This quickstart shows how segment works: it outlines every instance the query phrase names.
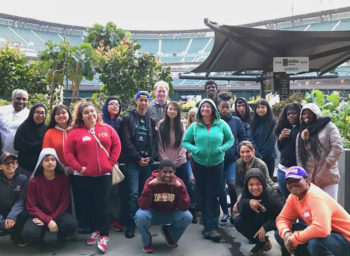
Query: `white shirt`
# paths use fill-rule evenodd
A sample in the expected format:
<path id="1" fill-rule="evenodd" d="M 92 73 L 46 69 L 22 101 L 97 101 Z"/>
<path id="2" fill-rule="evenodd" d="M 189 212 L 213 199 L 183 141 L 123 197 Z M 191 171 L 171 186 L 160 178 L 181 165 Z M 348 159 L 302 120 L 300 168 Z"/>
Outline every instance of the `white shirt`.
<path id="1" fill-rule="evenodd" d="M 29 113 L 29 109 L 25 108 L 22 110 L 18 112 L 16 112 L 13 106 L 14 105 L 8 105 L 0 107 L 0 131 L 3 149 L 2 152 L 9 152 L 9 153 L 17 155 L 18 154 L 16 150 L 14 148 L 14 139 L 16 132 L 18 128 L 25 120 L 28 117 Z"/>

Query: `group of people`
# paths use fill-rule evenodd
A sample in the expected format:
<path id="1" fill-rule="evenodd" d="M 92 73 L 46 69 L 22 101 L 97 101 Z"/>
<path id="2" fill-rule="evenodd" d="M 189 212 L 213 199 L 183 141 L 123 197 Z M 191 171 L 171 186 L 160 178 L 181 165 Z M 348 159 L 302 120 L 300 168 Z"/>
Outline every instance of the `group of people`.
<path id="1" fill-rule="evenodd" d="M 149 253 L 155 251 L 149 229 L 151 225 L 162 225 L 161 232 L 168 246 L 176 247 L 188 224 L 197 222 L 197 211 L 201 212 L 203 226 L 202 237 L 216 242 L 220 241 L 219 223 L 225 224 L 230 221 L 236 229 L 254 244 L 249 255 L 260 255 L 271 248 L 271 243 L 266 233 L 272 229 L 284 255 L 350 255 L 350 216 L 336 201 L 338 192 L 339 174 L 337 162 L 342 151 L 342 141 L 338 130 L 328 117 L 323 117 L 317 105 L 293 103 L 285 106 L 276 122 L 269 104 L 264 98 L 256 102 L 253 111 L 245 98 L 237 98 L 232 106 L 230 92 L 218 92 L 217 84 L 210 79 L 205 85 L 206 98 L 188 112 L 187 123 L 177 102 L 168 100 L 169 85 L 161 80 L 154 85 L 154 101 L 146 91 L 139 91 L 135 97 L 136 108 L 129 111 L 121 118 L 121 103 L 116 96 L 109 96 L 104 103 L 100 114 L 92 103 L 80 102 L 76 104 L 73 115 L 65 105 L 57 105 L 52 112 L 49 125 L 45 124 L 47 112 L 44 105 L 36 104 L 29 110 L 25 107 L 29 97 L 26 91 L 16 89 L 12 95 L 12 105 L 0 107 L 0 130 L 2 146 L 0 187 L 0 232 L 10 232 L 12 240 L 19 245 L 43 243 L 46 230 L 57 233 L 57 247 L 64 247 L 66 238 L 75 232 L 90 234 L 86 245 L 96 245 L 100 251 L 106 252 L 111 222 L 113 230 L 122 231 L 125 227 L 125 237 L 132 238 L 135 234 L 135 227 L 140 232 L 144 252 Z M 118 164 L 126 179 L 118 186 L 112 186 L 111 170 Z M 275 143 L 280 153 L 279 162 L 275 167 L 277 155 Z M 277 183 L 272 179 L 277 166 Z"/>

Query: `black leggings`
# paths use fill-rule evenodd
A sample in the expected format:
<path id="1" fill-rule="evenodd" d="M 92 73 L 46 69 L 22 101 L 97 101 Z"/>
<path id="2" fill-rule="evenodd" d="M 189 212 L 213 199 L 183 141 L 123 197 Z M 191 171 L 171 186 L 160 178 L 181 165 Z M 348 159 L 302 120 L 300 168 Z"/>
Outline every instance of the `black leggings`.
<path id="1" fill-rule="evenodd" d="M 33 222 L 33 217 L 29 217 L 31 218 L 28 218 L 24 225 L 22 232 L 23 239 L 28 243 L 31 244 L 40 244 L 44 239 L 45 233 L 48 229 L 47 225 L 41 226 L 39 226 Z M 66 212 L 59 217 L 55 220 L 56 223 L 58 227 L 57 237 L 65 238 L 74 233 L 78 225 L 76 219 L 70 213 Z"/>

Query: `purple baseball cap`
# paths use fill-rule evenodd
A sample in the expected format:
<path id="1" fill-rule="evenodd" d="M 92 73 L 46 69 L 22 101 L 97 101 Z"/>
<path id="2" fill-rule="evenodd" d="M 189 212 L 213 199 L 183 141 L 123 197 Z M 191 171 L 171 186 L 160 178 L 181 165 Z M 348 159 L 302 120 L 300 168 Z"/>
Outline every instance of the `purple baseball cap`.
<path id="1" fill-rule="evenodd" d="M 289 179 L 287 178 L 300 179 L 304 177 L 308 177 L 308 175 L 306 171 L 301 167 L 297 166 L 293 166 L 293 167 L 288 168 L 285 173 L 285 180 Z"/>

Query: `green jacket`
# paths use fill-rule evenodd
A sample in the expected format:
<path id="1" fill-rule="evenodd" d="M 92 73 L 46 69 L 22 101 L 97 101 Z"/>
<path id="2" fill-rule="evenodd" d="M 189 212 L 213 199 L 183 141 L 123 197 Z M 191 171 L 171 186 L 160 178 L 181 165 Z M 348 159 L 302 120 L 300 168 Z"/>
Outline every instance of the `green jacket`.
<path id="1" fill-rule="evenodd" d="M 234 143 L 234 138 L 230 129 L 226 122 L 220 119 L 219 113 L 213 101 L 209 99 L 204 99 L 200 104 L 196 116 L 197 121 L 193 122 L 186 132 L 182 142 L 183 147 L 187 149 L 190 153 L 191 151 L 193 160 L 199 164 L 207 167 L 212 166 L 218 165 L 224 161 L 225 151 L 229 149 Z M 215 119 L 208 132 L 207 128 L 202 122 L 198 121 L 198 114 L 200 110 L 201 106 L 204 102 L 208 102 L 212 105 L 216 112 L 218 119 Z"/>

